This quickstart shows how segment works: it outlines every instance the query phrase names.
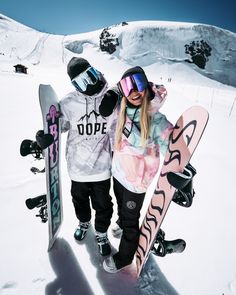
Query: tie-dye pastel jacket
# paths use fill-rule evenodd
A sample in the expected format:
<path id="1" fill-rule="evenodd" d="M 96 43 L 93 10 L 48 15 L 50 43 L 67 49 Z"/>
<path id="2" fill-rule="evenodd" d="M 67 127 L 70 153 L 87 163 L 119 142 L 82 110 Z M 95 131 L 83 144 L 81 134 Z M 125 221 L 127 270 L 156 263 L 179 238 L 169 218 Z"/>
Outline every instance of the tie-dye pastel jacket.
<path id="1" fill-rule="evenodd" d="M 166 116 L 159 112 L 159 109 L 166 99 L 166 89 L 162 86 L 157 88 L 153 83 L 152 88 L 155 94 L 155 98 L 151 100 L 149 112 L 151 116 L 151 126 L 147 145 L 144 148 L 141 144 L 141 136 L 139 127 L 140 109 L 135 112 L 136 109 L 127 107 L 126 114 L 126 122 L 125 127 L 132 132 L 130 134 L 127 138 L 123 133 L 122 136 L 121 147 L 119 151 L 115 150 L 114 152 L 112 164 L 112 175 L 127 189 L 136 193 L 141 193 L 145 192 L 156 174 L 158 170 L 160 162 L 160 151 L 164 155 L 167 149 L 169 136 L 174 126 L 167 120 Z M 119 105 L 116 110 L 117 114 L 119 111 Z M 134 123 L 131 130 L 132 119 Z M 114 113 L 113 120 L 116 115 Z"/>

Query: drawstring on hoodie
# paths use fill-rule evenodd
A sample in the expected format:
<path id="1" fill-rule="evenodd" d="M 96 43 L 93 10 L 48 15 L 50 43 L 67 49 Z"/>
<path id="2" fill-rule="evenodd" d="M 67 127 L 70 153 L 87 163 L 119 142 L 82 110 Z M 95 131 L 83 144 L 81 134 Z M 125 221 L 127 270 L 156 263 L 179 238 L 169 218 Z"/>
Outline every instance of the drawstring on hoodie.
<path id="1" fill-rule="evenodd" d="M 88 101 L 87 97 L 85 97 L 86 103 L 86 123 L 88 123 Z"/>
<path id="2" fill-rule="evenodd" d="M 88 115 L 89 109 L 88 111 L 89 107 L 89 103 L 88 100 L 90 99 L 91 100 L 91 98 L 85 96 L 86 106 L 86 116 L 87 114 L 86 119 L 86 123 L 88 123 L 88 116 L 89 114 Z M 97 97 L 93 98 L 92 99 L 94 102 L 94 109 L 93 109 L 96 113 L 97 111 Z"/>

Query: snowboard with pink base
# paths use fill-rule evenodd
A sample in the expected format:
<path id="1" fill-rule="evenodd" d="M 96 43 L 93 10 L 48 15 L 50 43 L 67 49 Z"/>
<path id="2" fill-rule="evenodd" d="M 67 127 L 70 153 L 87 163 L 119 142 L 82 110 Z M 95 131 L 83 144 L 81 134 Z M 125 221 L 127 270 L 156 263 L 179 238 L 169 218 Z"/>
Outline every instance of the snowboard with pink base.
<path id="1" fill-rule="evenodd" d="M 147 259 L 163 220 L 166 214 L 176 189 L 170 185 L 167 179 L 167 172 L 183 172 L 184 168 L 191 158 L 203 134 L 208 121 L 209 114 L 202 106 L 193 106 L 185 111 L 177 121 L 173 131 L 170 136 L 168 149 L 164 159 L 164 161 L 157 184 L 140 229 L 140 234 L 139 243 L 136 254 L 137 274 L 139 276 Z"/>

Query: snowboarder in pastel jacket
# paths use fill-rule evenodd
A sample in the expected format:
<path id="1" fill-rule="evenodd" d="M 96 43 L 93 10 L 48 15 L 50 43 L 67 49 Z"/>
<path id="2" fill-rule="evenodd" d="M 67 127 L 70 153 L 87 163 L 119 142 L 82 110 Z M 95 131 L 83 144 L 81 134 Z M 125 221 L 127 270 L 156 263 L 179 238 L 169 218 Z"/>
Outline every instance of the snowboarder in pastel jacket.
<path id="1" fill-rule="evenodd" d="M 166 98 L 167 92 L 163 85 L 156 85 L 148 81 L 144 71 L 141 67 L 134 67 L 125 72 L 118 84 L 119 89 L 115 88 L 111 89 L 105 94 L 100 106 L 100 113 L 104 116 L 108 116 L 111 121 L 116 123 L 116 131 L 114 141 L 114 151 L 112 165 L 112 170 L 114 186 L 113 187 L 118 207 L 118 216 L 117 227 L 113 232 L 114 236 L 122 234 L 118 252 L 104 260 L 103 267 L 107 272 L 114 273 L 131 264 L 138 245 L 139 233 L 139 219 L 142 206 L 147 189 L 157 172 L 160 164 L 160 152 L 164 156 L 167 150 L 169 140 L 169 136 L 173 129 L 172 125 L 167 119 L 165 115 L 159 112 L 160 107 L 162 106 Z M 184 251 L 185 246 L 185 242 L 181 239 L 170 241 L 164 241 L 165 233 L 160 229 L 157 235 L 153 251 L 156 255 L 163 256 L 169 253 L 176 252 L 172 245 L 178 248 L 178 252 Z M 175 201 L 180 203 L 189 199 L 186 207 L 191 205 L 192 197 L 192 185 L 190 176 L 188 181 L 187 190 L 180 193 L 178 189 Z M 191 176 L 197 171 L 191 166 L 188 171 Z M 182 245 L 182 251 L 178 245 Z"/>
<path id="2" fill-rule="evenodd" d="M 104 98 L 100 106 L 100 112 L 104 115 L 109 115 L 110 120 L 117 121 L 114 143 L 114 151 L 112 165 L 112 172 L 114 184 L 114 193 L 117 200 L 118 208 L 119 224 L 123 231 L 118 252 L 112 256 L 104 260 L 104 269 L 109 272 L 115 272 L 132 263 L 133 258 L 138 245 L 139 231 L 139 218 L 146 191 L 158 170 L 160 162 L 160 152 L 165 154 L 168 144 L 169 135 L 173 128 L 172 124 L 167 120 L 166 116 L 159 112 L 159 108 L 166 98 L 166 91 L 164 87 L 156 87 L 153 83 L 149 83 L 144 71 L 141 67 L 134 67 L 125 72 L 118 84 L 122 97 L 121 101 L 112 97 L 111 91 Z"/>
<path id="3" fill-rule="evenodd" d="M 102 73 L 92 67 L 88 61 L 82 58 L 73 57 L 68 64 L 67 71 L 75 90 L 67 95 L 60 101 L 60 105 L 62 114 L 62 131 L 68 131 L 66 147 L 66 157 L 69 176 L 71 179 L 71 193 L 76 215 L 79 221 L 79 224 L 75 231 L 74 236 L 76 240 L 80 241 L 84 238 L 91 223 L 91 213 L 90 200 L 95 213 L 95 223 L 96 237 L 101 255 L 108 255 L 111 251 L 110 244 L 107 235 L 107 230 L 110 224 L 113 211 L 113 204 L 109 192 L 110 188 L 111 166 L 111 149 L 108 131 L 107 118 L 101 116 L 98 108 L 104 95 L 108 89 L 107 83 Z"/>

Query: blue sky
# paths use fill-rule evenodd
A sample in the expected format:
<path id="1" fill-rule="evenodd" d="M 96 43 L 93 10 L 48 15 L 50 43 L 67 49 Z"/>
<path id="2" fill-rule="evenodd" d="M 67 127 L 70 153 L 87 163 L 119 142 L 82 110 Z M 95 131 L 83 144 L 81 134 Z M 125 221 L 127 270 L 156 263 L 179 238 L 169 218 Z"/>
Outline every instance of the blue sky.
<path id="1" fill-rule="evenodd" d="M 124 21 L 145 20 L 157 20 L 178 21 L 204 23 L 213 25 L 236 32 L 236 18 L 235 14 L 236 8 L 236 0 L 225 0 L 220 2 L 216 0 L 161 0 L 124 0 L 117 1 L 111 0 L 66 0 L 0 0 L 0 13 L 5 15 L 26 25 L 41 31 L 58 34 L 72 34 L 92 31 Z"/>

